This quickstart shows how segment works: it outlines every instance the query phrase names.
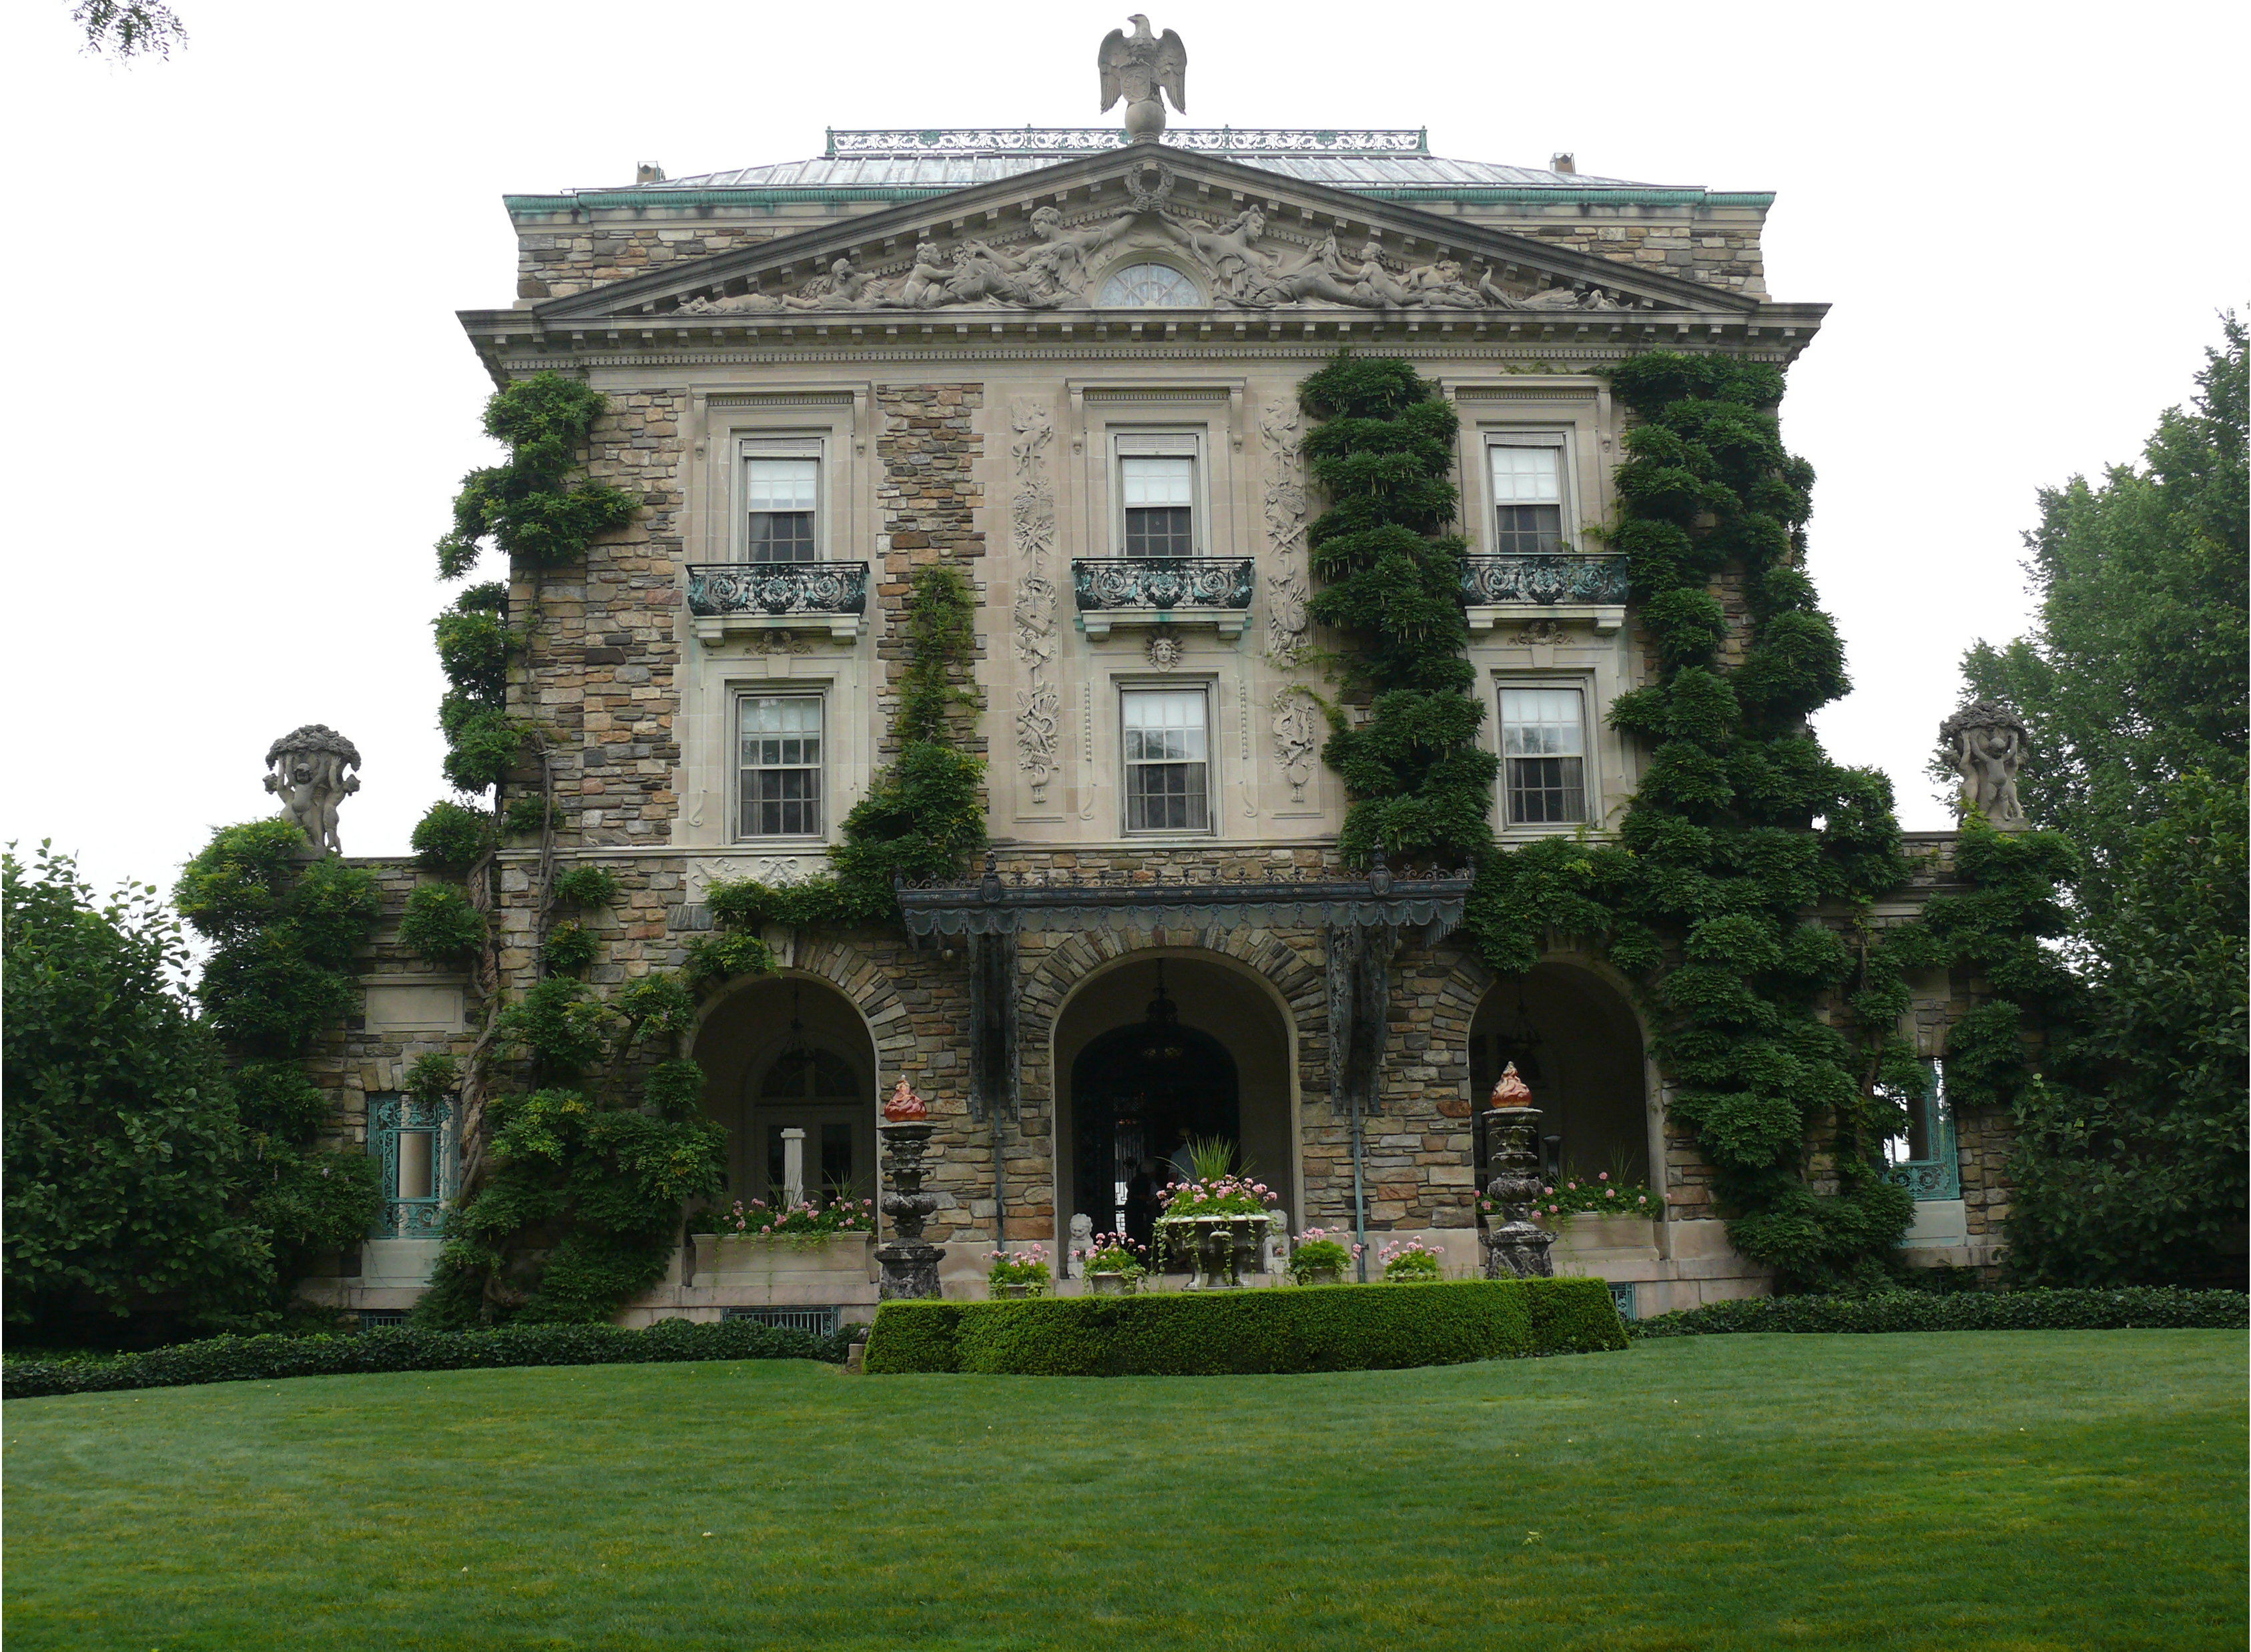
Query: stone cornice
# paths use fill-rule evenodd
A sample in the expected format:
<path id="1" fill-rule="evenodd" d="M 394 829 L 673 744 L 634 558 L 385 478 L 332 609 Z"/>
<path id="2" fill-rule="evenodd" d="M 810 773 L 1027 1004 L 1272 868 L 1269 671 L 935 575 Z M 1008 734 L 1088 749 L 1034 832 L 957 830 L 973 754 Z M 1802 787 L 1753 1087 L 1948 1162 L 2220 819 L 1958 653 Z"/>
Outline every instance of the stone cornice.
<path id="1" fill-rule="evenodd" d="M 1589 372 L 1654 348 L 1727 355 L 1787 365 L 1811 342 L 1829 307 L 1823 304 L 1763 304 L 1749 313 L 1603 311 L 1457 313 L 1331 308 L 1253 313 L 1231 310 L 731 314 L 545 323 L 537 310 L 461 311 L 459 319 L 495 380 L 540 370 L 584 371 L 594 368 L 759 365 L 883 360 L 919 364 L 1041 360 L 1208 362 L 1231 359 L 1326 359 L 1345 343 L 1418 360 L 1459 359 L 1521 364 L 1564 363 Z"/>

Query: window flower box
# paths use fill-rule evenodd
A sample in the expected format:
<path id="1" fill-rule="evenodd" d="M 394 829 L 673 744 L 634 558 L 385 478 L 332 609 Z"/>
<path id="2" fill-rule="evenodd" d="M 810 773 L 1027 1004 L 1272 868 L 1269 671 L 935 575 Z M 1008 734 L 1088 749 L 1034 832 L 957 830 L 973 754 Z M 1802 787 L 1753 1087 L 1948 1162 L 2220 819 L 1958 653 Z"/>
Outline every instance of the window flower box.
<path id="1" fill-rule="evenodd" d="M 770 1287 L 779 1282 L 874 1282 L 878 1275 L 873 1253 L 876 1236 L 868 1231 L 835 1231 L 826 1233 L 784 1233 L 773 1234 L 693 1234 L 696 1266 L 693 1287 Z"/>

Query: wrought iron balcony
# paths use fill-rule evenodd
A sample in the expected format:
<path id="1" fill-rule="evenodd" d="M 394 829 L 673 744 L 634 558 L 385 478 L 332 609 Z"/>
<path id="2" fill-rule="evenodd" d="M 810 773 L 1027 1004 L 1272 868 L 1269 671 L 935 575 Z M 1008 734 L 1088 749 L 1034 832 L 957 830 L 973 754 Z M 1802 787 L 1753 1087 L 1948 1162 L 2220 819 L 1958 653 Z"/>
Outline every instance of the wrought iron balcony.
<path id="1" fill-rule="evenodd" d="M 1199 623 L 1215 625 L 1224 637 L 1239 634 L 1246 620 L 1255 585 L 1255 565 L 1252 558 L 1125 557 L 1075 559 L 1072 565 L 1076 603 L 1082 627 L 1089 637 L 1102 637 L 1115 625 Z"/>
<path id="2" fill-rule="evenodd" d="M 1503 619 L 1518 617 L 1527 606 L 1542 612 L 1524 617 L 1591 620 L 1598 632 L 1613 632 L 1622 625 L 1629 588 L 1629 560 L 1623 556 L 1556 551 L 1465 557 L 1460 590 L 1472 630 L 1488 630 Z"/>
<path id="3" fill-rule="evenodd" d="M 731 630 L 824 629 L 838 641 L 855 639 L 868 604 L 869 564 L 864 562 L 696 564 L 689 568 L 688 604 L 699 638 L 715 642 Z"/>

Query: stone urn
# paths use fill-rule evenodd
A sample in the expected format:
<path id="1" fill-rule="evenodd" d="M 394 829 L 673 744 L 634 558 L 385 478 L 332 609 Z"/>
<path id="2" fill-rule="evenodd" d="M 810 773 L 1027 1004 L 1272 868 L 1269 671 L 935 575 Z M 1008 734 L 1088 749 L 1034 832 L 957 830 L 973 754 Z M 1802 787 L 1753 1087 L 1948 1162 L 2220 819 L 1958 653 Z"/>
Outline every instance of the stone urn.
<path id="1" fill-rule="evenodd" d="M 1242 1285 L 1244 1275 L 1257 1270 L 1261 1242 L 1268 1229 L 1268 1219 L 1263 1213 L 1169 1217 L 1159 1219 L 1160 1254 L 1168 1267 L 1172 1259 L 1184 1252 L 1191 1265 L 1191 1278 L 1185 1289 L 1236 1289 Z"/>
<path id="2" fill-rule="evenodd" d="M 993 1296 L 997 1299 L 1026 1299 L 1033 1294 L 1034 1287 L 1029 1282 L 1002 1282 L 992 1287 Z"/>
<path id="3" fill-rule="evenodd" d="M 1131 1293 L 1131 1282 L 1124 1273 L 1114 1271 L 1103 1271 L 1088 1274 L 1087 1278 L 1090 1295 L 1122 1295 Z"/>
<path id="4" fill-rule="evenodd" d="M 1342 1282 L 1342 1268 L 1336 1266 L 1306 1268 L 1298 1282 L 1305 1285 L 1333 1285 Z"/>
<path id="5" fill-rule="evenodd" d="M 1534 1144 L 1540 1115 L 1530 1104 L 1530 1093 L 1511 1062 L 1496 1086 L 1481 1123 L 1486 1133 L 1488 1164 L 1493 1172 L 1486 1192 L 1505 1220 L 1490 1224 L 1482 1236 L 1484 1274 L 1487 1278 L 1553 1277 L 1554 1265 L 1550 1252 L 1556 1235 L 1531 1219 L 1541 1186 L 1539 1161 Z"/>

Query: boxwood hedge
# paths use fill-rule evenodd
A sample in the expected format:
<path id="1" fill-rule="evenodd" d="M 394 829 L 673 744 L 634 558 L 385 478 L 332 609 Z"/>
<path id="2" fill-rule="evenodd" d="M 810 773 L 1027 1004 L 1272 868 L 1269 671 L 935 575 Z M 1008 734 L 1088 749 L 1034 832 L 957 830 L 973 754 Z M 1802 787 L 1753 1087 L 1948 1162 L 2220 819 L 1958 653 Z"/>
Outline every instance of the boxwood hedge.
<path id="1" fill-rule="evenodd" d="M 1253 1374 L 1399 1368 L 1532 1355 L 1624 1349 L 1626 1339 L 1606 1286 L 1592 1278 L 1532 1281 L 1471 1281 L 977 1302 L 894 1302 L 880 1307 L 864 1358 L 869 1372 L 950 1372 L 1076 1376 Z"/>
<path id="2" fill-rule="evenodd" d="M 1895 1291 L 1859 1296 L 1810 1296 L 1725 1301 L 1632 1322 L 1626 1328 L 1635 1339 L 1743 1332 L 1811 1333 L 1876 1333 L 1905 1331 L 2185 1328 L 2251 1329 L 2243 1292 L 2137 1287 L 2120 1289 L 2040 1289 L 2005 1293 L 1968 1291 L 1951 1294 Z"/>
<path id="3" fill-rule="evenodd" d="M 349 1335 L 222 1337 L 101 1360 L 12 1359 L 0 1362 L 0 1398 L 13 1400 L 55 1394 L 305 1376 L 525 1366 L 627 1364 L 752 1358 L 845 1359 L 850 1331 L 826 1337 L 743 1320 L 697 1324 L 673 1319 L 641 1331 L 601 1325 L 540 1325 L 460 1331 L 384 1328 Z"/>

